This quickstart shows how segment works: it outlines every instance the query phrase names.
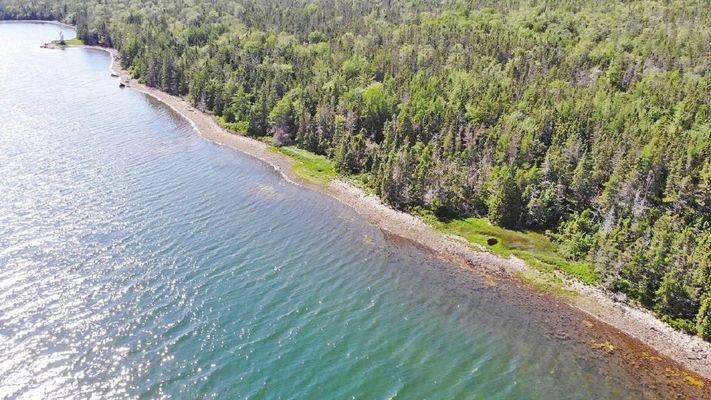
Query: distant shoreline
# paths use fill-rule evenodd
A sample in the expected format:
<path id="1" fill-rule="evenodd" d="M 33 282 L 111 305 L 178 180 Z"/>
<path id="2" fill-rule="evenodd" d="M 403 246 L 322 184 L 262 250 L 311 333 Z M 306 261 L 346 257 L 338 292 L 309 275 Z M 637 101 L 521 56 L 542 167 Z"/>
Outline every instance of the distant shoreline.
<path id="1" fill-rule="evenodd" d="M 146 94 L 163 103 L 188 121 L 200 136 L 215 143 L 233 148 L 263 161 L 270 165 L 288 181 L 328 195 L 348 206 L 389 235 L 408 241 L 425 248 L 442 258 L 483 274 L 516 282 L 520 273 L 537 273 L 529 269 L 523 261 L 514 257 L 507 259 L 479 250 L 459 239 L 433 230 L 419 218 L 384 205 L 380 200 L 343 179 L 336 179 L 327 186 L 304 182 L 292 170 L 294 160 L 284 155 L 270 151 L 268 145 L 255 139 L 231 133 L 219 125 L 214 116 L 197 110 L 188 102 L 181 98 L 144 85 L 135 80 L 118 64 L 118 50 L 96 46 L 72 45 L 66 47 L 97 50 L 107 52 L 111 59 L 110 72 L 115 74 L 131 88 Z M 697 337 L 678 332 L 659 320 L 650 312 L 615 302 L 599 289 L 571 282 L 567 287 L 581 295 L 563 299 L 550 293 L 552 311 L 558 302 L 571 306 L 605 325 L 596 328 L 602 330 L 614 329 L 649 348 L 650 352 L 640 347 L 633 349 L 640 357 L 640 363 L 656 363 L 653 353 L 657 352 L 704 379 L 705 390 L 711 390 L 711 344 Z M 52 23 L 72 28 L 68 25 L 51 21 L 10 21 L 17 22 Z M 677 380 L 693 385 L 693 379 L 680 375 Z"/>
<path id="2" fill-rule="evenodd" d="M 59 26 L 74 30 L 76 30 L 76 27 L 68 24 L 56 21 L 48 20 L 0 20 L 0 23 L 25 23 L 48 24 L 57 25 Z"/>

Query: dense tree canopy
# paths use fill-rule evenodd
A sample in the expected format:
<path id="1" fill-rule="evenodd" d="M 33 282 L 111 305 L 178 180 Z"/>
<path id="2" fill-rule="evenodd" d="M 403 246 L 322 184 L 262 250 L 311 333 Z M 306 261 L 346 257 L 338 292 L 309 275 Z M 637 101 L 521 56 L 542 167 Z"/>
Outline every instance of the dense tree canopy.
<path id="1" fill-rule="evenodd" d="M 233 130 L 253 136 L 273 135 L 278 144 L 291 144 L 330 157 L 340 172 L 358 177 L 386 201 L 401 208 L 423 207 L 441 216 L 482 215 L 505 227 L 550 230 L 567 258 L 593 263 L 609 288 L 626 294 L 678 327 L 711 337 L 711 82 L 711 10 L 704 0 L 587 1 L 583 0 L 434 1 L 428 0 L 174 0 L 0 0 L 1 19 L 57 19 L 76 25 L 83 41 L 119 48 L 123 64 L 142 82 L 188 98 L 199 107 L 217 114 Z"/>

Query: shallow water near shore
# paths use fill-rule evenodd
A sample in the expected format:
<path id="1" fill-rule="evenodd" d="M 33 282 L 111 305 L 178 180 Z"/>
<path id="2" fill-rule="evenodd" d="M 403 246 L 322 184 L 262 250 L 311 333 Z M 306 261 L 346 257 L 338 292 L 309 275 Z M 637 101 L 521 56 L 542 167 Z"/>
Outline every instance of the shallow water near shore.
<path id="1" fill-rule="evenodd" d="M 185 120 L 146 95 L 122 89 L 108 74 L 109 56 L 102 52 L 79 49 L 45 50 L 38 45 L 74 32 L 49 24 L 0 24 L 0 293 L 0 398 L 280 398 L 428 398 L 613 399 L 646 397 L 655 390 L 583 343 L 556 335 L 555 312 L 515 290 L 448 264 L 407 243 L 392 241 L 348 208 L 323 195 L 290 184 L 264 163 L 199 138 Z"/>

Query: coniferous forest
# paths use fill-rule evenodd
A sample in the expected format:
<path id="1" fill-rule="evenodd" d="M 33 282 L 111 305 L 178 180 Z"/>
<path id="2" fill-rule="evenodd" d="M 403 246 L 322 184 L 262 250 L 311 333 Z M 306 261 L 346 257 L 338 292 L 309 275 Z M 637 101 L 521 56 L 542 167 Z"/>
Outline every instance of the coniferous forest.
<path id="1" fill-rule="evenodd" d="M 558 243 L 561 256 L 593 265 L 604 286 L 650 309 L 676 327 L 711 340 L 711 8 L 702 0 L 590 1 L 582 0 L 520 1 L 342 0 L 0 0 L 0 19 L 50 19 L 74 24 L 83 42 L 120 49 L 123 65 L 145 84 L 188 98 L 199 108 L 216 114 L 231 130 L 251 136 L 271 136 L 278 145 L 290 144 L 330 158 L 339 172 L 363 183 L 388 203 L 403 209 L 427 210 L 442 219 L 481 216 L 504 228 L 544 231 Z"/>

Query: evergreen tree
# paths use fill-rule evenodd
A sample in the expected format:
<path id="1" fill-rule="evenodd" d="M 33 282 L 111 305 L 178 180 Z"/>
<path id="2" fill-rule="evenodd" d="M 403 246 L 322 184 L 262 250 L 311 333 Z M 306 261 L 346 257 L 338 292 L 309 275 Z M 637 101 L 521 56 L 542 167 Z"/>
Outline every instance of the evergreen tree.
<path id="1" fill-rule="evenodd" d="M 711 341 L 711 294 L 707 293 L 701 300 L 701 305 L 698 313 L 696 316 L 696 330 L 697 334 L 703 338 L 704 340 Z"/>
<path id="2" fill-rule="evenodd" d="M 504 166 L 493 173 L 489 184 L 491 188 L 491 194 L 489 198 L 488 205 L 489 210 L 488 215 L 491 222 L 505 227 L 514 228 L 518 227 L 520 220 L 520 207 L 521 198 L 520 193 L 515 181 L 513 173 L 510 167 Z"/>

